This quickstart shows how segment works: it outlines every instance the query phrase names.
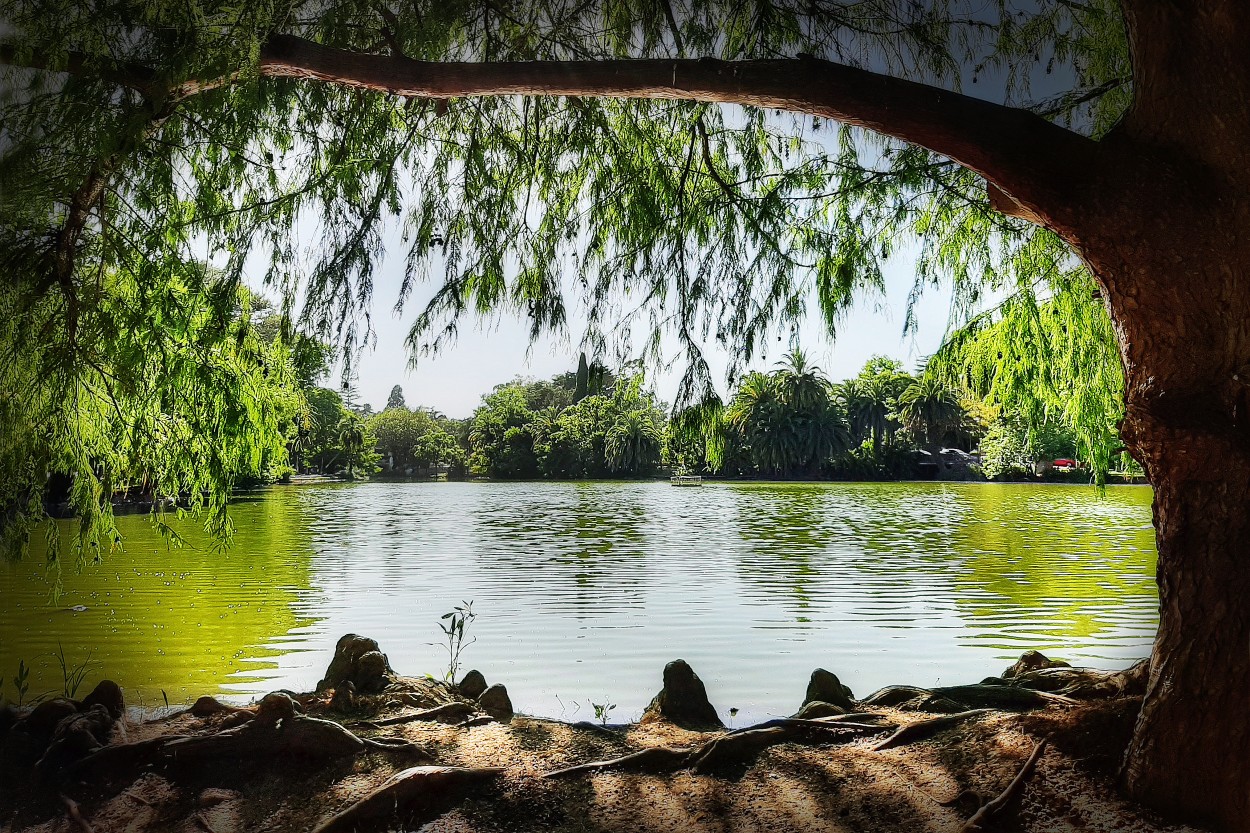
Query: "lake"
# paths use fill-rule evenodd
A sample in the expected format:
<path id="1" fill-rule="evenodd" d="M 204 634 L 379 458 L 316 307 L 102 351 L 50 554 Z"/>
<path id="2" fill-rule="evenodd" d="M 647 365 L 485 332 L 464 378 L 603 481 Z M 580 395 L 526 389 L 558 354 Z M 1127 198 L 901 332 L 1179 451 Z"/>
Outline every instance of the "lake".
<path id="1" fill-rule="evenodd" d="M 87 687 L 104 675 L 121 682 L 133 704 L 154 707 L 215 693 L 243 701 L 277 688 L 307 690 L 315 686 L 340 634 L 354 631 L 377 639 L 399 673 L 443 675 L 448 664 L 438 617 L 468 599 L 477 615 L 461 661 L 507 686 L 518 711 L 573 720 L 594 718 L 590 703 L 615 703 L 614 722 L 635 719 L 658 688 L 664 662 L 682 656 L 699 672 L 722 715 L 737 707 L 735 724 L 796 711 L 812 668 L 827 667 L 861 696 L 891 682 L 924 685 L 977 682 L 1032 647 L 1077 664 L 1118 669 L 1147 654 L 1158 620 L 1149 488 L 1113 486 L 1102 496 L 1088 486 L 914 483 L 709 483 L 700 488 L 674 488 L 665 483 L 374 483 L 276 487 L 242 499 L 231 509 L 237 529 L 232 549 L 218 553 L 192 521 L 177 524 L 190 545 L 172 551 L 142 515 L 119 518 L 126 549 L 78 572 L 66 565 L 62 595 L 52 602 L 39 548 L 18 564 L 0 565 L 0 670 L 10 699 L 19 658 L 32 667 L 30 695 L 63 687 L 58 652 L 72 664 L 91 659 Z"/>

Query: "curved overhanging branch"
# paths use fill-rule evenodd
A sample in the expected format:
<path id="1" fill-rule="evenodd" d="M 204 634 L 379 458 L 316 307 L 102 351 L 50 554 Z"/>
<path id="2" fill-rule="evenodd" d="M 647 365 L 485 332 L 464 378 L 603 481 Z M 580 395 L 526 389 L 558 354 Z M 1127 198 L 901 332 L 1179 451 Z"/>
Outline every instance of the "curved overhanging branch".
<path id="1" fill-rule="evenodd" d="M 812 57 L 772 60 L 663 59 L 505 62 L 423 62 L 396 55 L 365 54 L 329 47 L 298 36 L 274 34 L 260 51 L 259 74 L 334 84 L 410 97 L 437 99 L 511 95 L 663 99 L 746 105 L 812 115 L 861 127 L 927 148 L 975 171 L 990 183 L 997 203 L 1011 208 L 1007 211 L 1064 233 L 1083 201 L 1079 196 L 1101 161 L 1097 143 L 1032 113 L 915 82 Z M 215 77 L 193 78 L 161 88 L 165 100 L 183 100 L 202 92 L 235 83 L 249 73 L 234 71 Z M 0 47 L 0 62 L 68 72 L 93 72 L 83 59 L 55 62 L 41 56 L 21 62 L 14 50 Z M 151 94 L 158 72 L 129 65 L 105 74 L 117 82 Z"/>
<path id="2" fill-rule="evenodd" d="M 738 104 L 809 114 L 865 128 L 918 145 L 950 158 L 980 174 L 1021 208 L 1016 213 L 1060 230 L 1067 225 L 1076 190 L 1096 161 L 1098 144 L 1031 113 L 919 83 L 815 58 L 732 61 L 709 59 L 498 62 L 419 62 L 402 57 L 354 53 L 288 35 L 275 35 L 261 51 L 259 72 L 264 75 L 337 84 L 405 96 L 438 99 L 504 95 L 666 99 Z"/>

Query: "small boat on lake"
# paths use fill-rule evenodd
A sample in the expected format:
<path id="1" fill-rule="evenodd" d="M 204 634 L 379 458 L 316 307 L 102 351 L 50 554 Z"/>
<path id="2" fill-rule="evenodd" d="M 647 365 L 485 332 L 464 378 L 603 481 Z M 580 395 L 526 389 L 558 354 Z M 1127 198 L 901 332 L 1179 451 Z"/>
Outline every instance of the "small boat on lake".
<path id="1" fill-rule="evenodd" d="M 670 477 L 670 484 L 674 486 L 701 486 L 702 482 L 702 476 L 685 474 L 675 474 Z"/>

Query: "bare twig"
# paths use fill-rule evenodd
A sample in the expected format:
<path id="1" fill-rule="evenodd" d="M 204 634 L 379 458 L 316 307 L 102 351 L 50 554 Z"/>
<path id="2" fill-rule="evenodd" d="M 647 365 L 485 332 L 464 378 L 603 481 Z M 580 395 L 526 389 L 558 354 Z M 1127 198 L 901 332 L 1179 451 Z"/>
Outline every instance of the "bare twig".
<path id="1" fill-rule="evenodd" d="M 82 814 L 78 804 L 74 800 L 61 793 L 60 799 L 65 808 L 69 817 L 80 829 L 84 833 L 94 833 L 94 828 L 85 818 Z"/>
<path id="2" fill-rule="evenodd" d="M 961 833 L 988 833 L 995 828 L 995 822 L 1021 795 L 1026 784 L 1034 772 L 1036 765 L 1049 741 L 1045 738 L 1040 741 L 1006 789 L 995 798 L 988 802 L 969 819 L 961 829 Z"/>

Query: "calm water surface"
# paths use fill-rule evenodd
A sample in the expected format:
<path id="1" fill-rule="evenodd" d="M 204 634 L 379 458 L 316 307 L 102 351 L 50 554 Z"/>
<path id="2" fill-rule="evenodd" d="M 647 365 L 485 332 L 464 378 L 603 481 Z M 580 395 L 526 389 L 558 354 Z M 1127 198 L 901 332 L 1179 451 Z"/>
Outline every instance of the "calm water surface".
<path id="1" fill-rule="evenodd" d="M 982 484 L 716 484 L 680 489 L 664 483 L 368 483 L 276 488 L 235 505 L 236 545 L 218 554 L 191 522 L 182 525 L 191 546 L 171 551 L 142 516 L 119 519 L 127 549 L 80 573 L 65 569 L 63 595 L 53 604 L 38 550 L 19 565 L 0 565 L 0 670 L 8 697 L 19 657 L 33 667 L 31 694 L 62 687 L 56 652 L 95 664 L 90 681 L 107 674 L 128 689 L 132 701 L 154 706 L 216 692 L 244 700 L 276 688 L 311 689 L 324 669 L 337 637 L 350 630 L 375 637 L 400 673 L 441 675 L 447 664 L 437 620 L 463 599 L 479 614 L 463 662 L 506 684 L 519 711 L 575 719 L 591 718 L 590 702 L 616 702 L 615 720 L 635 719 L 657 688 L 664 662 L 682 656 L 696 668 L 721 712 L 739 708 L 738 722 L 795 711 L 812 668 L 828 667 L 861 696 L 884 684 L 972 683 L 1001 669 L 1025 649 L 1037 648 L 1079 664 L 1119 668 L 1146 654 L 1156 626 L 1155 551 L 1147 487 L 1112 487 L 1101 499 L 1091 487 Z"/>

